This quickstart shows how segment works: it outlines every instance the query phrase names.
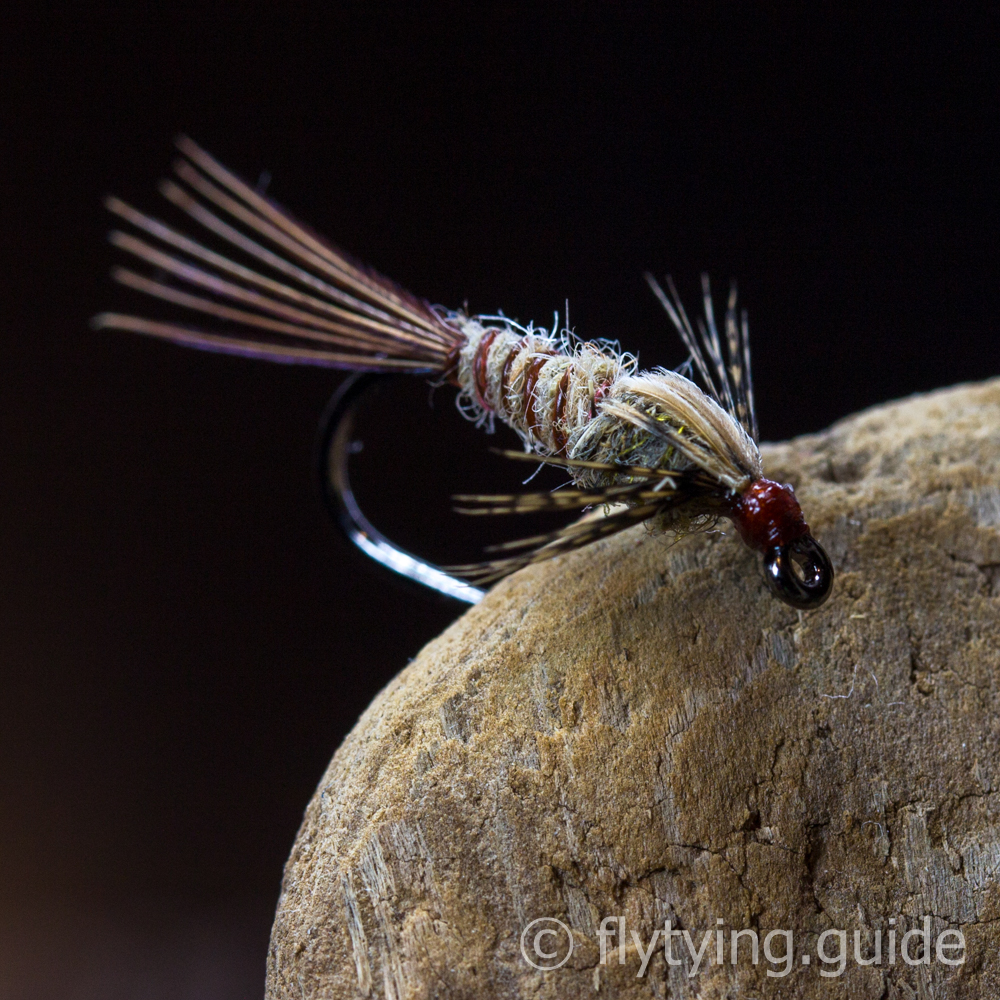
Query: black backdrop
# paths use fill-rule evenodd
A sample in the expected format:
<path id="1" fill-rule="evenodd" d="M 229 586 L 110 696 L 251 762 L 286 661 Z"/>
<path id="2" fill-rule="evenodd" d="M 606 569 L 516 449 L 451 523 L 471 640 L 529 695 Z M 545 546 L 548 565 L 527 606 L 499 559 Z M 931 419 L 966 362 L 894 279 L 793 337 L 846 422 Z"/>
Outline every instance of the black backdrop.
<path id="1" fill-rule="evenodd" d="M 617 336 L 648 365 L 680 363 L 683 353 L 640 277 L 643 269 L 671 270 L 690 299 L 700 270 L 738 279 L 751 317 L 761 432 L 769 440 L 816 430 L 861 407 L 904 394 L 997 374 L 997 94 L 991 79 L 996 24 L 954 11 L 879 19 L 839 10 L 801 22 L 769 4 L 741 16 L 700 5 L 430 5 L 205 3 L 155 12 L 82 6 L 4 13 L 0 250 L 0 997 L 252 997 L 260 994 L 267 937 L 282 867 L 303 809 L 332 752 L 376 691 L 461 609 L 381 578 L 324 521 L 310 457 L 316 420 L 339 375 L 210 356 L 86 327 L 90 314 L 129 301 L 105 276 L 113 260 L 99 199 L 112 189 L 147 210 L 161 210 L 153 182 L 169 167 L 172 135 L 183 130 L 250 179 L 271 172 L 270 193 L 354 253 L 432 301 L 547 323 L 568 298 L 574 327 L 585 336 Z M 440 559 L 471 558 L 501 527 L 463 523 L 447 511 L 451 491 L 511 484 L 517 477 L 453 411 L 451 391 L 393 387 L 371 407 L 357 475 L 372 517 L 407 544 Z"/>

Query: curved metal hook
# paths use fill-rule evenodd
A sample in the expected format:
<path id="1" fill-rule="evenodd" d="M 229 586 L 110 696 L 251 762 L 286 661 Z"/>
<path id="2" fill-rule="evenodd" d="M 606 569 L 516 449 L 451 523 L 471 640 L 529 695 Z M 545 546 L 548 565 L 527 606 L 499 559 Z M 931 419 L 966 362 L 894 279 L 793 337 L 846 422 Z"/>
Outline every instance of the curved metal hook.
<path id="1" fill-rule="evenodd" d="M 351 488 L 348 468 L 351 451 L 355 408 L 374 383 L 397 376 L 378 373 L 355 373 L 342 383 L 327 405 L 320 423 L 317 453 L 321 489 L 324 502 L 334 521 L 350 541 L 369 557 L 388 569 L 449 597 L 475 605 L 486 593 L 394 545 L 371 524 L 360 509 Z"/>
<path id="2" fill-rule="evenodd" d="M 771 592 L 782 601 L 797 609 L 812 610 L 822 605 L 830 594 L 834 575 L 832 563 L 822 547 L 810 534 L 806 534 L 785 545 L 774 546 L 766 552 L 764 562 L 764 578 Z M 801 562 L 801 570 L 795 562 Z"/>

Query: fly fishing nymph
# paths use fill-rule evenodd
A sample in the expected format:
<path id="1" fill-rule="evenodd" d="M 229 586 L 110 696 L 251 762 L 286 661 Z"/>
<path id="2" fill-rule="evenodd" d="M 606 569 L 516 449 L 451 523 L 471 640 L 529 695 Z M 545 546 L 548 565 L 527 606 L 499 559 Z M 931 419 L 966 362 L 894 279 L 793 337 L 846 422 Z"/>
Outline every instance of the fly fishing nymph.
<path id="1" fill-rule="evenodd" d="M 184 137 L 174 180 L 161 183 L 162 194 L 242 259 L 234 259 L 111 197 L 106 207 L 150 239 L 114 231 L 110 241 L 155 269 L 152 278 L 119 266 L 113 276 L 127 286 L 228 324 L 223 333 L 107 312 L 95 318 L 94 326 L 127 330 L 210 351 L 360 372 L 424 374 L 456 386 L 461 413 L 488 429 L 497 418 L 518 433 L 526 450 L 505 455 L 566 468 L 573 488 L 512 495 L 458 497 L 466 513 L 576 512 L 607 505 L 607 516 L 577 521 L 551 534 L 501 546 L 503 557 L 445 573 L 398 551 L 367 524 L 350 495 L 345 458 L 357 381 L 333 403 L 329 426 L 330 477 L 353 538 L 364 550 L 400 572 L 470 601 L 481 593 L 455 577 L 485 583 L 643 522 L 676 536 L 709 528 L 727 517 L 747 545 L 763 555 L 764 578 L 773 595 L 797 609 L 817 609 L 830 594 L 834 574 L 829 558 L 812 535 L 791 487 L 765 479 L 758 449 L 746 314 L 737 315 L 735 286 L 731 288 L 720 338 L 707 278 L 703 276 L 704 316 L 694 329 L 669 278 L 666 292 L 652 276 L 646 277 L 683 340 L 702 387 L 675 370 L 637 371 L 636 359 L 608 341 L 581 341 L 570 333 L 521 326 L 501 316 L 471 316 L 429 305 L 321 239 Z"/>

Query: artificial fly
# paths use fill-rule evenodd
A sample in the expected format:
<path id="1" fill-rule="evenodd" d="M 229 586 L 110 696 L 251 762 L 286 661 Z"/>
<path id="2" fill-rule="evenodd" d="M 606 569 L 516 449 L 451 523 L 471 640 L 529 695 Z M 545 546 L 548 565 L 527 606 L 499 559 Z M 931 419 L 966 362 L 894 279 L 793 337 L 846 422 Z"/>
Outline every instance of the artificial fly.
<path id="1" fill-rule="evenodd" d="M 693 327 L 669 277 L 666 292 L 650 274 L 645 277 L 682 338 L 702 387 L 675 370 L 637 371 L 637 360 L 610 341 L 581 341 L 569 333 L 522 326 L 502 316 L 473 316 L 432 306 L 327 243 L 186 138 L 180 138 L 175 180 L 162 181 L 161 194 L 243 258 L 241 263 L 114 198 L 107 199 L 106 208 L 144 236 L 114 230 L 110 242 L 153 268 L 153 277 L 119 266 L 112 274 L 122 284 L 200 314 L 230 323 L 228 332 L 213 332 L 111 312 L 96 316 L 92 325 L 149 335 L 194 348 L 294 364 L 313 365 L 361 373 L 343 385 L 328 407 L 322 444 L 327 494 L 352 542 L 387 567 L 453 597 L 473 603 L 484 593 L 475 587 L 642 523 L 675 536 L 708 529 L 728 517 L 748 546 L 763 555 L 764 580 L 774 595 L 796 609 L 816 609 L 829 597 L 833 579 L 832 563 L 809 529 L 791 487 L 763 478 L 750 371 L 747 313 L 738 316 L 735 284 L 731 288 L 720 338 L 707 276 L 703 276 L 704 317 Z M 509 457 L 561 467 L 570 475 L 573 487 L 552 492 L 458 496 L 459 510 L 472 514 L 559 512 L 573 514 L 604 505 L 607 515 L 576 521 L 553 533 L 495 547 L 504 554 L 488 562 L 442 570 L 403 551 L 381 535 L 358 509 L 347 473 L 354 408 L 375 374 L 425 374 L 458 388 L 458 409 L 487 430 L 497 418 L 521 436 L 525 452 L 503 452 Z"/>

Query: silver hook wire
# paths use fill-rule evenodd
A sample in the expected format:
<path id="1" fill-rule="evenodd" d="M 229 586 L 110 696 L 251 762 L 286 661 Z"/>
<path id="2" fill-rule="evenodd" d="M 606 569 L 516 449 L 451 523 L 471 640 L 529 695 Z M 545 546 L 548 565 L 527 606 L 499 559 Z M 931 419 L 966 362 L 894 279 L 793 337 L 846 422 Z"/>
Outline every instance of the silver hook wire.
<path id="1" fill-rule="evenodd" d="M 321 420 L 318 444 L 318 462 L 322 494 L 325 504 L 335 523 L 350 541 L 367 556 L 387 569 L 451 598 L 473 605 L 485 596 L 485 591 L 475 587 L 401 548 L 390 541 L 370 523 L 359 507 L 350 484 L 349 461 L 352 450 L 355 409 L 363 397 L 376 383 L 397 376 L 380 373 L 354 373 L 342 383 L 327 405 Z"/>

